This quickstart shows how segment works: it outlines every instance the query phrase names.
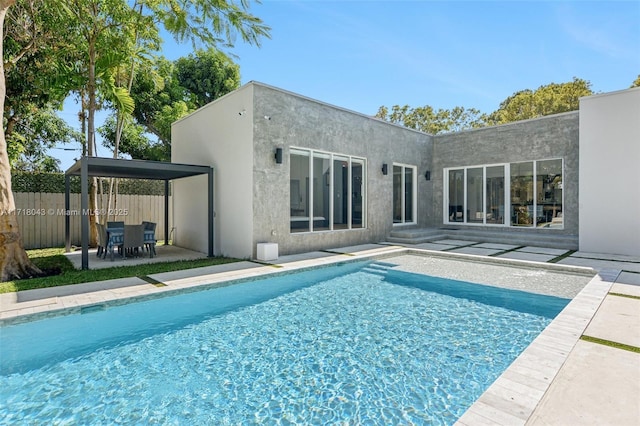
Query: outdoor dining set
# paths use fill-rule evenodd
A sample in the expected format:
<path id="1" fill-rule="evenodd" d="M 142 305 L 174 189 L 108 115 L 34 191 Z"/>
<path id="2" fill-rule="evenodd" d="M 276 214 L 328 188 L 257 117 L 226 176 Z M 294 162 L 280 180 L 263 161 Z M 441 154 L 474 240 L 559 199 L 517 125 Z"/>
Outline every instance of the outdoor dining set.
<path id="1" fill-rule="evenodd" d="M 143 221 L 141 224 L 125 225 L 123 221 L 117 221 L 113 222 L 107 222 L 107 225 L 96 223 L 98 234 L 98 247 L 97 256 L 104 259 L 108 254 L 113 262 L 115 252 L 123 258 L 137 256 L 142 256 L 146 250 L 151 258 L 157 254 L 155 248 L 156 240 L 155 235 L 156 223 Z"/>

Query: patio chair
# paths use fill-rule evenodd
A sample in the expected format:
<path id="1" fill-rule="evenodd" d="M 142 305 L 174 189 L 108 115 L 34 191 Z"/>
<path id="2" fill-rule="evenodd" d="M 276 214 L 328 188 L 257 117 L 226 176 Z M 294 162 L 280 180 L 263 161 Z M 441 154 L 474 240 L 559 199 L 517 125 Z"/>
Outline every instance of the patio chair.
<path id="1" fill-rule="evenodd" d="M 124 221 L 108 221 L 107 224 L 107 229 L 120 229 L 118 228 L 124 229 L 125 224 Z"/>
<path id="2" fill-rule="evenodd" d="M 150 254 L 150 258 L 154 257 L 156 254 L 155 246 L 156 242 L 155 235 L 156 223 L 152 222 L 144 221 L 142 223 L 144 227 L 144 247 L 148 250 Z"/>
<path id="3" fill-rule="evenodd" d="M 140 224 L 141 225 L 125 225 L 124 230 L 124 236 L 122 248 L 123 253 L 123 257 L 126 257 L 127 253 L 134 254 L 139 253 L 139 250 L 144 247 L 144 225 Z"/>
<path id="4" fill-rule="evenodd" d="M 106 227 L 107 243 L 105 252 L 104 257 L 109 253 L 112 261 L 114 260 L 114 253 L 117 248 L 119 254 L 121 253 L 124 240 L 124 228 L 113 228 L 110 230 Z"/>
<path id="5" fill-rule="evenodd" d="M 97 245 L 98 243 L 97 252 L 97 257 L 102 257 L 106 256 L 108 240 L 106 228 L 105 226 L 99 223 L 96 223 L 97 235 Z"/>

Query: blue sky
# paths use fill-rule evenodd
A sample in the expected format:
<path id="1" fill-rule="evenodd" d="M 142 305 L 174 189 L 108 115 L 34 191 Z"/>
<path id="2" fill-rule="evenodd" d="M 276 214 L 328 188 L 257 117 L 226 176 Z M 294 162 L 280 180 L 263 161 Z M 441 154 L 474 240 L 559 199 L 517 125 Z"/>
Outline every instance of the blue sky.
<path id="1" fill-rule="evenodd" d="M 533 89 L 545 84 L 567 82 L 575 76 L 590 81 L 595 92 L 607 92 L 628 88 L 640 72 L 640 1 L 586 1 L 383 1 L 365 0 L 321 1 L 265 0 L 260 4 L 253 4 L 250 11 L 272 27 L 272 38 L 263 40 L 261 49 L 238 42 L 230 51 L 239 65 L 243 84 L 254 80 L 362 113 L 374 115 L 380 106 L 409 105 L 413 107 L 430 105 L 435 108 L 472 107 L 487 113 L 494 111 L 505 98 L 520 90 Z M 191 44 L 177 45 L 167 36 L 163 53 L 170 60 L 192 53 Z M 75 153 L 53 152 L 63 159 L 62 169 L 69 167 Z M 65 107 L 64 119 L 75 120 L 76 111 Z M 99 147 L 99 155 L 108 156 L 107 149 Z"/>

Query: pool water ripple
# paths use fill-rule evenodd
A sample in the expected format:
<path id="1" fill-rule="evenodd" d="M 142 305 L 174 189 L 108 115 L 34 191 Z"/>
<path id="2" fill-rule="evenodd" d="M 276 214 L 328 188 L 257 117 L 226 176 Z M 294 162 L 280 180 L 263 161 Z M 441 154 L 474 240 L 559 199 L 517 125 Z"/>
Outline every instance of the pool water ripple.
<path id="1" fill-rule="evenodd" d="M 480 395 L 549 322 L 550 318 L 511 310 L 389 282 L 377 274 L 357 272 L 281 295 L 258 304 L 241 307 L 179 328 L 95 351 L 36 369 L 0 376 L 0 395 L 5 402 L 0 408 L 0 424 L 32 423 L 127 424 L 327 424 L 345 422 L 352 424 L 452 424 Z"/>

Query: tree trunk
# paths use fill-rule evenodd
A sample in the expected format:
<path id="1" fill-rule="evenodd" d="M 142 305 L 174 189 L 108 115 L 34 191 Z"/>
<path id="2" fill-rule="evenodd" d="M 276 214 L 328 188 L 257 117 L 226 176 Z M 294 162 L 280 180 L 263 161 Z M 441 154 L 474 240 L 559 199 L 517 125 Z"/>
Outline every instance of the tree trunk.
<path id="1" fill-rule="evenodd" d="M 94 37 L 89 40 L 89 58 L 88 81 L 87 85 L 88 99 L 87 140 L 88 156 L 94 156 L 95 136 L 95 112 L 97 108 L 96 95 L 97 89 L 95 69 L 96 67 L 96 57 L 97 55 Z M 97 246 L 97 238 L 96 217 L 94 213 L 97 212 L 97 189 L 96 178 L 92 177 L 89 181 L 88 207 L 90 211 L 89 222 L 89 245 L 93 247 Z"/>
<path id="2" fill-rule="evenodd" d="M 4 130 L 0 134 L 0 281 L 6 281 L 12 279 L 31 277 L 43 273 L 31 263 L 23 247 L 16 216 L 15 203 L 11 186 L 11 173 Z M 4 117 L 4 106 L 6 91 L 4 71 L 3 40 L 0 37 L 0 123 Z M 0 0 L 0 35 L 4 33 L 4 20 L 9 7 L 14 4 L 15 0 Z"/>

